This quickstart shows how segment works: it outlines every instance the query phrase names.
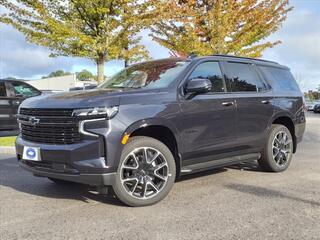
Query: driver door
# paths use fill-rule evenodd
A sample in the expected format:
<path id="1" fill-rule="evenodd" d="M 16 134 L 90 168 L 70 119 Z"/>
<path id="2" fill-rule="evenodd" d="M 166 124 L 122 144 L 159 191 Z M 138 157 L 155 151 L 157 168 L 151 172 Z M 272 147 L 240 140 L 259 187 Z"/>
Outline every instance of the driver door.
<path id="1" fill-rule="evenodd" d="M 193 70 L 186 81 L 196 78 L 209 79 L 212 84 L 212 89 L 209 93 L 197 95 L 191 99 L 181 98 L 180 103 L 182 117 L 179 126 L 184 145 L 184 149 L 182 155 L 183 165 L 188 165 L 196 163 L 210 161 L 215 159 L 227 157 L 233 155 L 234 148 L 236 144 L 235 117 L 236 110 L 234 100 L 232 96 L 226 92 L 225 81 L 218 61 L 206 61 L 198 64 Z"/>

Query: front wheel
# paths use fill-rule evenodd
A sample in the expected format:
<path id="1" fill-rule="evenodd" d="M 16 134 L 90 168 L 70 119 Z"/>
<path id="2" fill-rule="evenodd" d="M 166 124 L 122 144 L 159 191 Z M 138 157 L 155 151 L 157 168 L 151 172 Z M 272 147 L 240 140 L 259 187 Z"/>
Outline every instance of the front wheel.
<path id="1" fill-rule="evenodd" d="M 286 170 L 289 166 L 292 158 L 293 152 L 293 141 L 291 133 L 288 128 L 282 125 L 274 124 L 271 127 L 268 138 L 260 159 L 258 160 L 260 167 L 267 171 L 276 172 L 280 172 Z"/>
<path id="2" fill-rule="evenodd" d="M 145 206 L 154 204 L 160 201 L 167 196 L 174 183 L 176 174 L 176 169 L 174 157 L 168 147 L 161 142 L 153 138 L 147 137 L 132 137 L 123 149 L 117 173 L 116 181 L 113 187 L 115 194 L 121 201 L 130 206 Z"/>

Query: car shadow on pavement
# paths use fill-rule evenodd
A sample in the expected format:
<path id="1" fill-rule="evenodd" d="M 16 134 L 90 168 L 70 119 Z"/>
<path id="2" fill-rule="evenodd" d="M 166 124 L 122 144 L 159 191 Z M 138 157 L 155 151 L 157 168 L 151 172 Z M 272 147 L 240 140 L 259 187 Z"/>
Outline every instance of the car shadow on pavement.
<path id="1" fill-rule="evenodd" d="M 185 175 L 181 176 L 182 177 L 177 178 L 176 182 L 186 181 L 189 180 L 197 178 L 205 177 L 211 175 L 225 172 L 228 170 L 224 168 L 217 168 L 215 169 L 214 169 L 198 172 Z"/>
<path id="2" fill-rule="evenodd" d="M 281 198 L 295 201 L 313 205 L 319 207 L 320 207 L 320 202 L 315 201 L 301 198 L 301 197 L 292 196 L 277 190 L 274 190 L 262 187 L 249 185 L 241 184 L 228 184 L 224 186 L 230 189 L 238 191 L 243 193 L 250 194 L 260 197 L 267 198 Z"/>
<path id="3" fill-rule="evenodd" d="M 262 170 L 259 165 L 257 161 L 252 161 L 250 162 L 245 162 L 230 166 L 226 167 L 229 169 L 232 169 L 244 171 L 255 171 L 259 172 L 262 171 Z"/>
<path id="4" fill-rule="evenodd" d="M 124 206 L 120 201 L 116 199 L 112 193 L 105 195 L 95 193 L 95 188 L 85 185 L 74 183 L 64 185 L 60 185 L 53 182 L 46 178 L 40 177 L 36 177 L 20 168 L 16 160 L 11 158 L 11 159 L 0 160 L 0 189 L 2 186 L 11 188 L 17 191 L 26 193 L 38 196 L 52 198 L 71 199 L 89 203 L 91 201 L 95 201 L 108 204 L 115 205 Z M 0 193 L 1 196 L 1 190 Z"/>
<path id="5" fill-rule="evenodd" d="M 182 176 L 178 179 L 177 178 L 177 182 L 182 181 L 208 176 L 214 174 L 216 174 L 228 171 L 228 169 L 231 169 L 245 171 L 262 171 L 257 162 L 255 161 L 253 162 L 248 162 L 240 163 L 235 165 L 227 166 L 228 167 L 213 168 L 213 169 L 195 173 L 190 174 Z"/>

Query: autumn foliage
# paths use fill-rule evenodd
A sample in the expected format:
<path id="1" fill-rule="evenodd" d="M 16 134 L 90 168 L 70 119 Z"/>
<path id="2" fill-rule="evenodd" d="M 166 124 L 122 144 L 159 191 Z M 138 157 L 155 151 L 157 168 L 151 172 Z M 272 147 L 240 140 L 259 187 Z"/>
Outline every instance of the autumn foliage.
<path id="1" fill-rule="evenodd" d="M 288 12 L 292 9 L 289 5 L 288 0 L 156 0 L 154 3 L 159 12 L 159 17 L 152 27 L 152 35 L 154 40 L 171 50 L 183 54 L 195 53 L 199 55 L 220 54 L 231 54 L 243 56 L 260 57 L 265 49 L 272 47 L 281 42 L 279 41 L 271 42 L 265 40 L 268 36 L 278 30 L 281 25 L 286 18 Z"/>
<path id="2" fill-rule="evenodd" d="M 152 38 L 156 41 L 170 50 L 174 55 L 183 56 L 193 53 L 200 55 L 217 54 L 231 54 L 244 56 L 259 57 L 265 49 L 272 47 L 281 42 L 279 41 L 272 42 L 265 40 L 268 36 L 278 30 L 291 9 L 288 0 L 53 0 L 0 0 L 0 5 L 6 9 L 0 16 L 0 22 L 11 25 L 24 34 L 29 41 L 48 48 L 52 51 L 52 56 L 72 56 L 88 58 L 96 62 L 98 71 L 98 81 L 104 81 L 104 62 L 114 59 L 122 59 L 128 62 L 133 62 L 148 58 L 148 53 L 144 46 L 140 44 L 141 37 L 137 34 L 143 29 L 150 29 Z"/>

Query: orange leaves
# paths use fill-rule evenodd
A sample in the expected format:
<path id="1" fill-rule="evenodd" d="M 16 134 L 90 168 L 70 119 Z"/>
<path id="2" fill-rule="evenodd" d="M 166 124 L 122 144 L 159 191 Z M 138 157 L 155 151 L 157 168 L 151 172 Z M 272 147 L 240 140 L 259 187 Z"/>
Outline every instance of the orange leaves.
<path id="1" fill-rule="evenodd" d="M 166 10 L 164 14 L 158 19 L 152 27 L 154 40 L 171 50 L 187 54 L 192 52 L 201 55 L 219 53 L 228 54 L 234 54 L 248 56 L 260 56 L 265 49 L 274 46 L 280 42 L 263 42 L 264 39 L 274 32 L 278 30 L 282 23 L 286 18 L 288 12 L 292 9 L 288 5 L 288 0 L 241 0 L 237 1 L 233 0 L 169 0 L 167 1 L 161 0 L 156 2 L 158 7 Z"/>

